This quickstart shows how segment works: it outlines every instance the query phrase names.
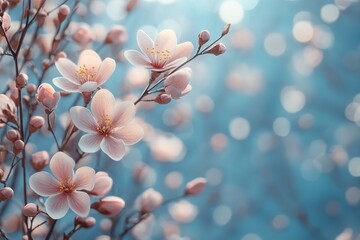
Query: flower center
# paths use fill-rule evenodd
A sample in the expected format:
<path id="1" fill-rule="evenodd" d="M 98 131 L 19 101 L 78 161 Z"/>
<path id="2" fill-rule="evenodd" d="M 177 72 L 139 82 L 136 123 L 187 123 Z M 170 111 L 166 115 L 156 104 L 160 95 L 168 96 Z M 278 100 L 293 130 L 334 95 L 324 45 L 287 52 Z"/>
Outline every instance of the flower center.
<path id="1" fill-rule="evenodd" d="M 167 49 L 162 50 L 158 49 L 156 46 L 152 48 L 147 48 L 147 51 L 149 51 L 153 57 L 155 61 L 153 64 L 156 67 L 163 67 L 167 61 L 167 60 L 171 59 L 171 51 L 170 51 Z"/>
<path id="2" fill-rule="evenodd" d="M 68 193 L 72 193 L 75 189 L 75 184 L 69 179 L 65 180 L 63 180 L 59 183 L 58 187 L 60 192 Z"/>
<path id="3" fill-rule="evenodd" d="M 108 114 L 107 114 L 101 118 L 101 119 L 97 121 L 98 125 L 97 130 L 98 133 L 106 137 L 110 135 L 111 129 L 112 131 L 113 125 L 112 120 L 110 119 Z"/>
<path id="4" fill-rule="evenodd" d="M 93 80 L 97 73 L 95 70 L 95 67 L 88 68 L 86 65 L 82 65 L 81 67 L 80 65 L 78 72 L 77 71 L 78 78 L 81 84 L 83 84 L 90 81 L 94 81 Z"/>

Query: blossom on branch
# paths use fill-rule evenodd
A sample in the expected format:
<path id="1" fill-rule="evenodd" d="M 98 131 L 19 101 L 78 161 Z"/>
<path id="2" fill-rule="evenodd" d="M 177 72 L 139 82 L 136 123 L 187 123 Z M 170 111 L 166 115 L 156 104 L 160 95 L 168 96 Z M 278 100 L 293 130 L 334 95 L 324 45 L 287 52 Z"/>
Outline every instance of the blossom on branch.
<path id="1" fill-rule="evenodd" d="M 85 217 L 89 214 L 90 208 L 90 198 L 88 194 L 79 190 L 90 190 L 94 188 L 95 172 L 92 168 L 85 166 L 86 167 L 81 167 L 74 172 L 75 163 L 74 160 L 63 152 L 58 152 L 50 159 L 50 169 L 55 178 L 51 176 L 48 172 L 43 171 L 33 174 L 29 179 L 29 184 L 32 190 L 37 194 L 48 198 L 45 202 L 46 213 L 53 219 L 58 219 L 64 217 L 68 211 L 69 208 L 81 217 Z"/>
<path id="2" fill-rule="evenodd" d="M 66 58 L 59 58 L 55 64 L 58 70 L 63 77 L 58 77 L 53 79 L 54 85 L 65 91 L 70 92 L 92 92 L 105 83 L 115 70 L 116 64 L 114 60 L 110 58 L 106 58 L 102 61 L 99 55 L 95 51 L 91 50 L 83 50 L 80 55 L 76 66 L 73 62 Z"/>
<path id="3" fill-rule="evenodd" d="M 188 93 L 192 90 L 192 86 L 189 83 L 191 76 L 192 70 L 188 67 L 183 69 L 182 69 L 174 73 L 167 78 L 165 79 L 164 84 L 165 92 L 170 95 L 172 99 L 178 99 Z"/>
<path id="4" fill-rule="evenodd" d="M 163 72 L 174 68 L 185 62 L 189 57 L 193 50 L 193 44 L 190 42 L 185 42 L 177 45 L 177 38 L 174 31 L 166 29 L 160 32 L 154 42 L 143 30 L 139 30 L 137 34 L 137 41 L 142 53 L 138 51 L 134 50 L 128 50 L 124 52 L 126 59 L 132 64 L 136 66 L 142 66 L 146 68 L 153 70 L 151 71 Z"/>
<path id="5" fill-rule="evenodd" d="M 122 159 L 125 154 L 125 145 L 133 145 L 142 139 L 144 133 L 141 127 L 137 124 L 132 122 L 136 111 L 135 106 L 131 101 L 116 101 L 112 93 L 105 89 L 102 89 L 97 92 L 93 98 L 91 104 L 91 113 L 87 108 L 78 106 L 72 107 L 70 111 L 71 118 L 75 126 L 79 129 L 87 133 L 79 140 L 79 146 L 82 151 L 88 153 L 92 153 L 96 152 L 100 149 L 104 152 L 111 158 L 117 161 Z"/>

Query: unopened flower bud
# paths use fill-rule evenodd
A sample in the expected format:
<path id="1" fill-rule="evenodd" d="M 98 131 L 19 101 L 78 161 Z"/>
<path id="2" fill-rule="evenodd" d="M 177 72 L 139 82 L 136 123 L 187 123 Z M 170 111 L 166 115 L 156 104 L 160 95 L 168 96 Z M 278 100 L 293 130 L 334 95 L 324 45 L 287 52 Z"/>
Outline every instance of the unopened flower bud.
<path id="1" fill-rule="evenodd" d="M 7 139 L 11 141 L 11 142 L 15 142 L 16 140 L 20 139 L 20 135 L 18 131 L 14 129 L 10 129 L 12 130 L 9 130 L 6 134 Z"/>
<path id="2" fill-rule="evenodd" d="M 41 116 L 33 116 L 30 118 L 29 125 L 29 129 L 31 133 L 32 133 L 40 129 L 45 123 L 45 121 L 43 117 Z"/>
<path id="3" fill-rule="evenodd" d="M 126 30 L 123 26 L 119 25 L 115 26 L 107 33 L 105 40 L 105 43 L 110 44 L 122 44 L 126 42 L 128 38 L 128 35 Z"/>
<path id="4" fill-rule="evenodd" d="M 26 89 L 27 91 L 30 95 L 36 91 L 36 85 L 34 84 L 31 84 L 27 85 Z"/>
<path id="5" fill-rule="evenodd" d="M 17 140 L 14 142 L 13 151 L 14 154 L 17 155 L 24 149 L 25 145 L 23 141 L 19 139 L 20 140 Z"/>
<path id="6" fill-rule="evenodd" d="M 58 18 L 59 22 L 63 22 L 68 15 L 70 14 L 70 10 L 69 6 L 68 6 L 64 4 L 65 5 L 60 6 L 58 12 Z"/>
<path id="7" fill-rule="evenodd" d="M 186 184 L 185 196 L 186 195 L 197 195 L 201 193 L 204 188 L 206 183 L 206 179 L 204 178 L 196 178 Z"/>
<path id="8" fill-rule="evenodd" d="M 44 23 L 47 16 L 47 12 L 46 11 L 42 9 L 42 10 L 39 11 L 36 17 L 36 20 L 39 26 L 42 26 Z"/>
<path id="9" fill-rule="evenodd" d="M 38 214 L 39 210 L 38 206 L 35 204 L 33 203 L 29 203 L 25 205 L 23 209 L 23 214 L 27 217 L 34 217 Z"/>
<path id="10" fill-rule="evenodd" d="M 118 197 L 114 196 L 109 196 L 104 198 L 98 202 L 93 203 L 91 206 L 91 208 L 95 209 L 100 213 L 109 217 L 114 217 L 120 213 L 121 211 L 125 206 L 125 204 L 124 200 Z"/>
<path id="11" fill-rule="evenodd" d="M 96 223 L 96 219 L 92 217 L 83 218 L 78 216 L 76 216 L 75 221 L 75 226 L 79 226 L 78 225 L 82 227 L 83 228 L 89 228 L 93 227 Z"/>
<path id="12" fill-rule="evenodd" d="M 33 167 L 36 171 L 41 171 L 45 166 L 49 164 L 49 155 L 47 151 L 38 151 L 40 152 L 33 153 L 31 157 L 31 163 Z"/>
<path id="13" fill-rule="evenodd" d="M 106 193 L 110 191 L 112 186 L 113 182 L 112 178 L 105 172 L 100 171 L 95 174 L 95 183 L 93 189 L 90 191 L 86 191 L 89 195 L 96 196 L 100 197 L 105 195 Z"/>
<path id="14" fill-rule="evenodd" d="M 228 34 L 230 29 L 231 24 L 226 24 L 224 27 L 223 31 L 222 32 L 222 36 L 224 36 Z"/>
<path id="15" fill-rule="evenodd" d="M 23 73 L 20 73 L 16 79 L 16 86 L 18 89 L 22 89 L 23 88 L 27 85 L 28 79 L 28 75 Z"/>
<path id="16" fill-rule="evenodd" d="M 209 31 L 205 30 L 204 30 L 200 32 L 198 36 L 198 42 L 199 46 L 201 46 L 207 42 L 208 42 L 210 38 L 210 34 Z"/>
<path id="17" fill-rule="evenodd" d="M 57 53 L 55 58 L 56 58 L 57 61 L 59 58 L 67 58 L 67 54 L 63 51 L 61 51 Z"/>
<path id="18" fill-rule="evenodd" d="M 42 66 L 44 70 L 48 69 L 51 65 L 51 63 L 49 59 L 44 59 L 42 62 Z"/>
<path id="19" fill-rule="evenodd" d="M 141 212 L 152 212 L 153 210 L 161 205 L 163 201 L 163 197 L 160 192 L 153 190 L 155 189 L 149 188 L 151 189 L 148 189 L 141 195 L 140 200 L 140 208 Z"/>
<path id="20" fill-rule="evenodd" d="M 12 198 L 14 194 L 14 192 L 12 188 L 8 187 L 3 187 L 5 188 L 0 189 L 0 201 L 4 200 L 8 200 Z"/>
<path id="21" fill-rule="evenodd" d="M 9 6 L 9 2 L 7 1 L 2 1 L 1 6 L 1 11 L 4 12 L 6 11 Z"/>
<path id="22" fill-rule="evenodd" d="M 222 54 L 226 51 L 226 47 L 225 45 L 221 43 L 217 43 L 217 44 L 213 46 L 210 50 L 209 50 L 204 53 L 209 53 L 214 55 L 217 56 Z"/>
<path id="23" fill-rule="evenodd" d="M 160 94 L 153 100 L 157 103 L 162 104 L 167 104 L 171 102 L 171 96 L 167 94 L 162 94 L 164 93 Z"/>
<path id="24" fill-rule="evenodd" d="M 56 109 L 58 103 L 60 99 L 60 93 L 56 92 L 55 91 L 53 87 L 49 84 L 48 83 L 44 83 L 39 86 L 39 87 L 36 94 L 36 98 L 40 105 L 43 109 L 49 111 L 47 112 L 51 112 Z"/>

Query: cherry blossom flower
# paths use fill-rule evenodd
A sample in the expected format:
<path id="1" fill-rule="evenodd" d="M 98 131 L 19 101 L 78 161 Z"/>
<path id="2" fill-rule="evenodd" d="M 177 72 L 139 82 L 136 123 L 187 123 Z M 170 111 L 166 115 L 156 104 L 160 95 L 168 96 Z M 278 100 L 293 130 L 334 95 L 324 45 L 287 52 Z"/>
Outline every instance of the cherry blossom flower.
<path id="1" fill-rule="evenodd" d="M 36 95 L 36 98 L 39 104 L 43 109 L 48 111 L 50 112 L 54 111 L 57 107 L 59 101 L 61 97 L 60 93 L 59 92 L 55 92 L 54 88 L 49 84 L 47 83 L 43 83 L 38 87 Z"/>
<path id="2" fill-rule="evenodd" d="M 75 161 L 63 152 L 57 152 L 50 161 L 50 169 L 55 178 L 50 175 L 49 173 L 44 171 L 38 172 L 32 175 L 29 180 L 29 185 L 34 192 L 41 196 L 48 197 L 45 203 L 45 207 L 48 214 L 51 218 L 56 219 L 64 217 L 68 211 L 69 208 L 81 217 L 86 217 L 90 210 L 90 198 L 87 193 L 79 190 L 90 190 L 94 187 L 95 171 L 89 167 L 82 167 L 76 170 L 75 175 L 74 173 Z"/>
<path id="3" fill-rule="evenodd" d="M 166 79 L 165 78 L 164 84 L 165 92 L 170 95 L 172 99 L 178 99 L 186 94 L 191 91 L 192 87 L 189 83 L 191 76 L 192 72 L 190 68 L 185 68 L 178 71 L 171 75 Z"/>
<path id="4" fill-rule="evenodd" d="M 16 106 L 12 99 L 7 96 L 4 94 L 0 94 L 0 119 L 6 121 L 8 121 L 15 120 L 16 116 Z M 4 126 L 5 125 L 4 123 L 0 123 L 0 128 Z"/>
<path id="5" fill-rule="evenodd" d="M 79 140 L 79 146 L 82 151 L 88 153 L 92 153 L 96 152 L 100 149 L 114 160 L 121 160 L 125 153 L 125 145 L 132 145 L 140 141 L 144 134 L 142 128 L 137 124 L 132 122 L 136 111 L 135 106 L 131 101 L 117 101 L 111 93 L 107 89 L 102 89 L 97 92 L 93 98 L 91 104 L 91 113 L 87 108 L 78 106 L 72 107 L 70 110 L 70 115 L 75 126 L 79 129 L 87 133 Z"/>
<path id="6" fill-rule="evenodd" d="M 193 50 L 193 44 L 190 42 L 180 43 L 182 44 L 177 44 L 177 39 L 174 31 L 170 30 L 164 30 L 159 33 L 155 41 L 153 41 L 143 30 L 139 30 L 137 34 L 137 41 L 142 53 L 138 51 L 134 50 L 128 50 L 124 52 L 126 59 L 132 64 L 136 66 L 142 66 L 149 69 L 153 71 L 161 72 L 166 71 L 175 67 L 186 61 L 191 54 Z"/>
<path id="7" fill-rule="evenodd" d="M 94 91 L 98 87 L 105 83 L 112 74 L 114 72 L 116 64 L 114 60 L 110 58 L 106 58 L 102 61 L 100 57 L 97 53 L 92 50 L 85 50 L 81 52 L 78 60 L 78 64 L 76 66 L 73 62 L 66 58 L 59 58 L 55 64 L 58 70 L 63 77 L 58 77 L 53 79 L 54 85 L 60 88 L 65 91 L 70 92 L 90 92 Z"/>

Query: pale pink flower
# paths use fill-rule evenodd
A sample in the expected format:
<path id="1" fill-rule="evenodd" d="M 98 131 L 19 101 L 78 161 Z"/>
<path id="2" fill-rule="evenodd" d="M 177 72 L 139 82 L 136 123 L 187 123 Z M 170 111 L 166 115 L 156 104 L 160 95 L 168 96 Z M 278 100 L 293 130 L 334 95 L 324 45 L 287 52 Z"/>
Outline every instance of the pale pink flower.
<path id="1" fill-rule="evenodd" d="M 113 180 L 112 179 L 108 174 L 108 173 L 101 171 L 100 171 L 95 174 L 95 181 L 94 188 L 90 191 L 86 191 L 89 195 L 94 196 L 101 197 L 105 195 L 106 193 L 110 191 L 113 184 Z"/>
<path id="2" fill-rule="evenodd" d="M 91 104 L 91 113 L 87 108 L 78 106 L 72 107 L 70 110 L 70 114 L 73 122 L 76 127 L 81 130 L 88 133 L 81 137 L 79 144 L 80 149 L 84 152 L 88 153 L 92 153 L 96 152 L 100 149 L 114 160 L 121 160 L 125 153 L 125 145 L 132 145 L 140 141 L 144 134 L 142 128 L 137 124 L 132 122 L 136 111 L 135 106 L 131 101 L 117 101 L 111 93 L 107 89 L 102 89 L 97 92 L 93 98 Z"/>
<path id="3" fill-rule="evenodd" d="M 87 193 L 78 190 L 90 190 L 94 187 L 95 171 L 89 167 L 82 167 L 76 170 L 75 175 L 74 173 L 75 161 L 63 152 L 58 152 L 50 159 L 50 169 L 55 178 L 50 175 L 49 173 L 44 171 L 38 172 L 32 175 L 29 180 L 29 185 L 34 192 L 41 196 L 48 197 L 45 203 L 46 210 L 50 217 L 54 219 L 58 219 L 65 216 L 69 208 L 81 217 L 86 217 L 90 210 L 90 198 Z"/>
<path id="4" fill-rule="evenodd" d="M 78 64 L 76 66 L 73 62 L 66 58 L 59 58 L 55 64 L 58 70 L 63 77 L 58 77 L 53 79 L 54 85 L 68 92 L 91 92 L 95 90 L 100 86 L 105 83 L 112 74 L 114 72 L 116 64 L 114 60 L 110 58 L 106 58 L 102 61 L 99 55 L 95 51 L 91 50 L 85 50 L 81 52 L 78 60 Z"/>
<path id="5" fill-rule="evenodd" d="M 174 68 L 187 60 L 187 59 L 191 54 L 193 50 L 193 44 L 190 42 L 180 43 L 182 44 L 177 44 L 177 38 L 174 31 L 170 30 L 164 30 L 159 33 L 155 41 L 155 43 L 143 30 L 139 30 L 137 34 L 137 41 L 142 53 L 138 51 L 134 50 L 128 50 L 124 52 L 126 59 L 132 64 L 138 66 L 142 66 L 151 70 L 161 72 Z"/>
<path id="6" fill-rule="evenodd" d="M 192 87 L 189 83 L 191 77 L 191 73 L 192 73 L 191 69 L 187 67 L 187 68 L 182 69 L 174 73 L 167 78 L 165 79 L 164 84 L 165 92 L 171 96 L 171 98 L 175 99 L 179 99 L 180 98 L 186 94 L 191 91 Z"/>
<path id="7" fill-rule="evenodd" d="M 55 110 L 61 97 L 59 92 L 55 92 L 54 88 L 49 84 L 47 83 L 43 83 L 38 87 L 36 95 L 36 98 L 38 102 L 43 109 L 51 112 Z"/>

